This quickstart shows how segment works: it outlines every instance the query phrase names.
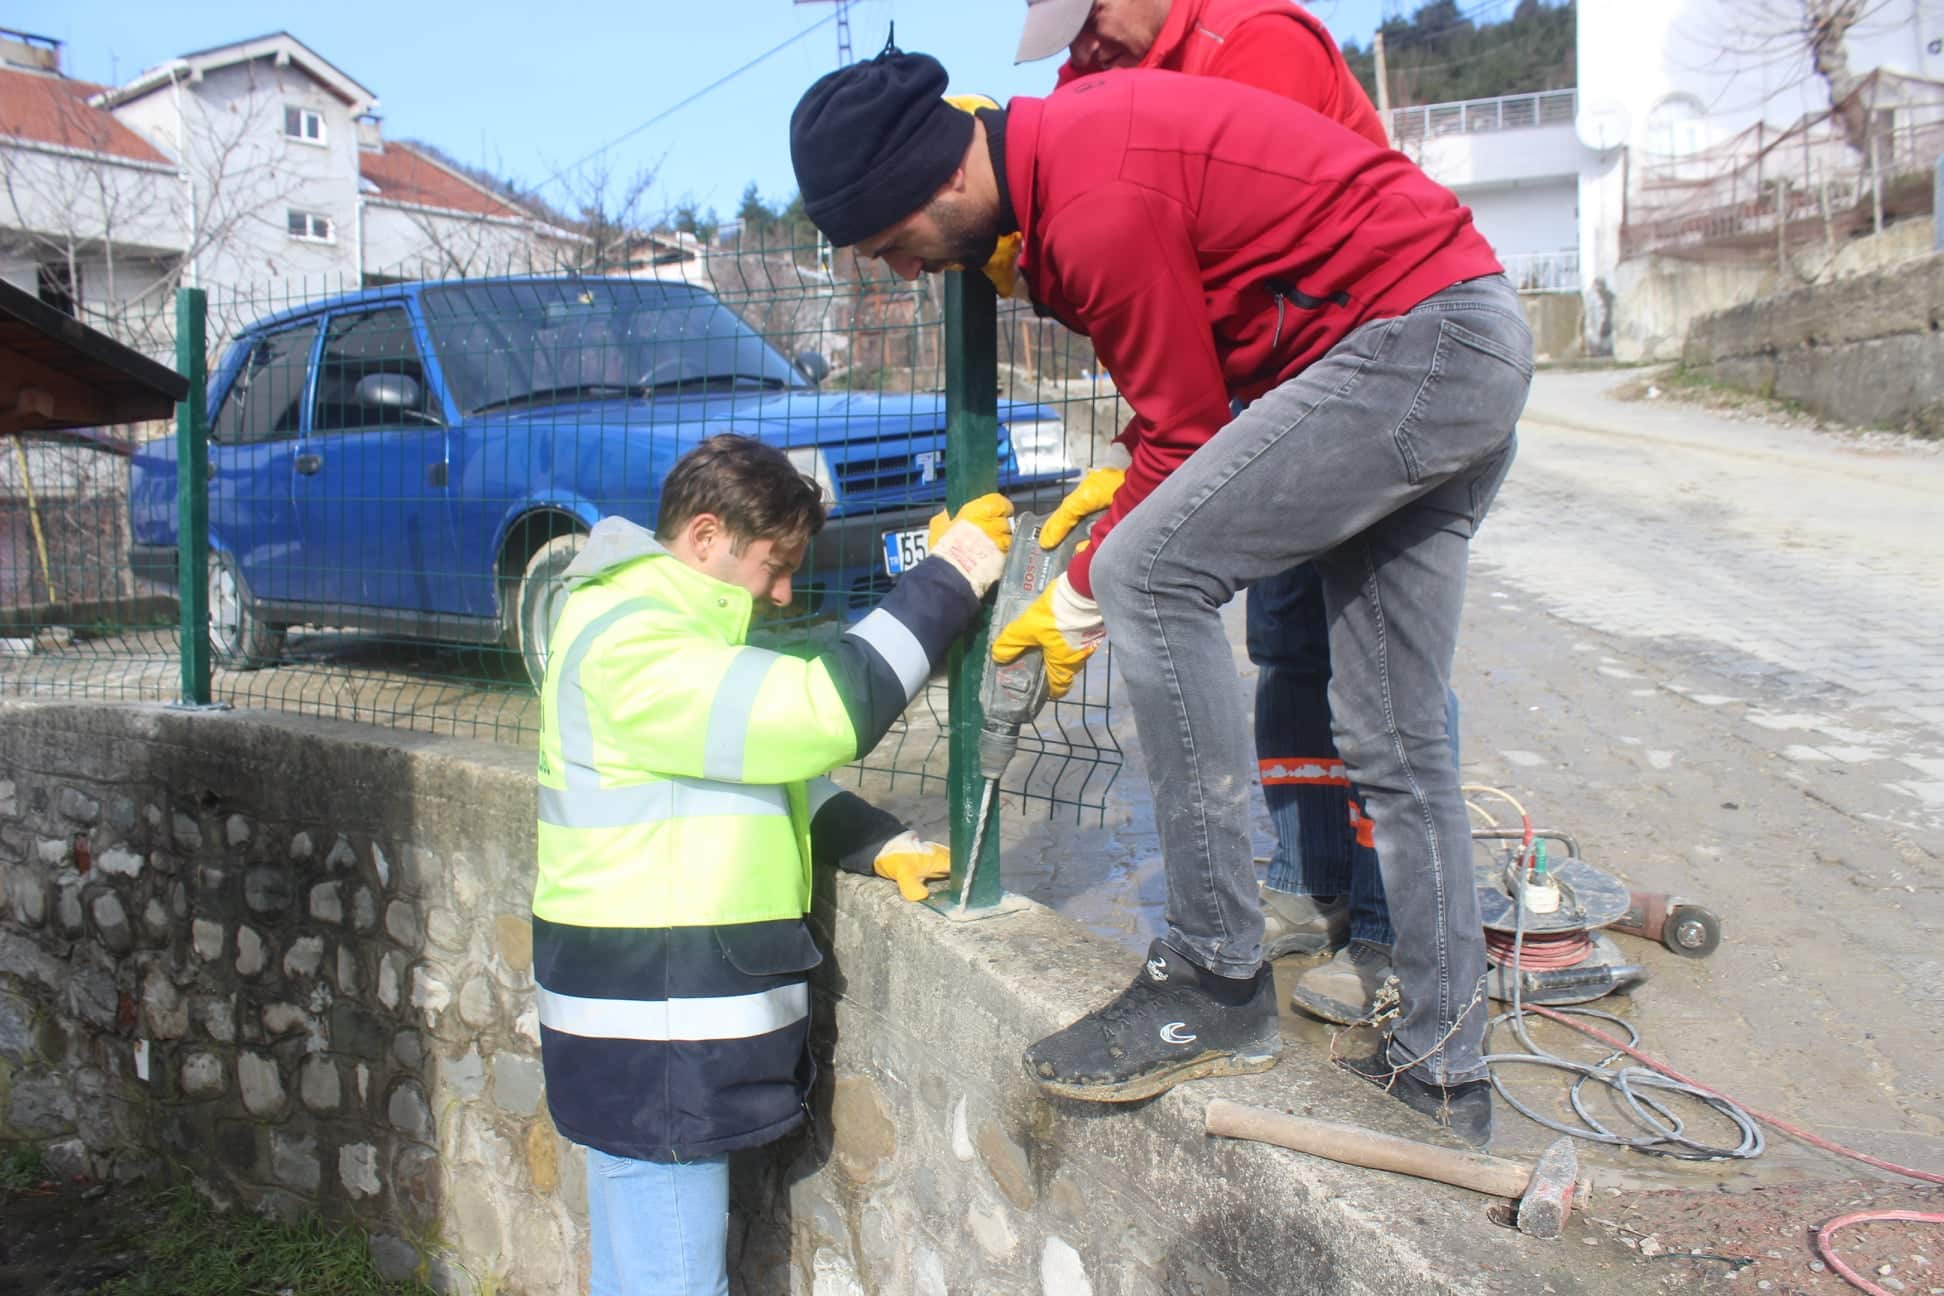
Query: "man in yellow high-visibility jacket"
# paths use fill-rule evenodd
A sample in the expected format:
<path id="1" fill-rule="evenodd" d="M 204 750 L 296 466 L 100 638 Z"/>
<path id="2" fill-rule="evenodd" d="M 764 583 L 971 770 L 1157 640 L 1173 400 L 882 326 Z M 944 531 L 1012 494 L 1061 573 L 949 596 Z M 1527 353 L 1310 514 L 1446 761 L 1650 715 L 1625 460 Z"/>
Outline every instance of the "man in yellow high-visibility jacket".
<path id="1" fill-rule="evenodd" d="M 808 1053 L 808 972 L 821 958 L 801 918 L 810 909 L 812 860 L 896 879 L 909 899 L 949 871 L 946 851 L 822 776 L 874 747 L 969 624 L 1003 564 L 1011 505 L 995 494 L 934 520 L 933 551 L 831 649 L 804 659 L 745 644 L 755 605 L 789 603 L 792 578 L 824 516 L 818 488 L 778 450 L 752 438 L 723 434 L 687 453 L 666 477 L 655 533 L 620 518 L 603 519 L 566 575 L 572 589 L 555 629 L 542 694 L 534 967 L 549 1105 L 558 1130 L 586 1147 L 594 1293 L 726 1293 L 727 1153 L 775 1139 L 799 1124 L 814 1067 Z"/>

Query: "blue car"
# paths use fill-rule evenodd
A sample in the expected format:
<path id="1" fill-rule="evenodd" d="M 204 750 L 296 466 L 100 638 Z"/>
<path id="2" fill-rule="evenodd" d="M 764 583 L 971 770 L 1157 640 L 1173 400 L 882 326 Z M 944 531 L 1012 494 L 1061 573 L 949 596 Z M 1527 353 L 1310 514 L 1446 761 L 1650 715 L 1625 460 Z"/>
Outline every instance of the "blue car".
<path id="1" fill-rule="evenodd" d="M 799 584 L 812 611 L 862 610 L 924 552 L 925 523 L 944 501 L 945 405 L 940 395 L 823 392 L 821 356 L 784 357 L 706 290 L 687 284 L 619 278 L 546 277 L 402 284 L 340 296 L 255 321 L 229 347 L 210 380 L 209 585 L 213 647 L 219 660 L 241 667 L 275 662 L 288 626 L 313 625 L 451 643 L 500 645 L 520 653 L 532 679 L 540 679 L 563 571 L 598 518 L 615 513 L 646 524 L 654 519 L 660 483 L 677 458 L 709 435 L 737 431 L 777 445 L 822 486 L 830 520 L 814 542 Z M 174 440 L 160 439 L 136 449 L 130 479 L 132 564 L 138 578 L 175 584 L 177 492 Z M 1021 501 L 1051 502 L 1070 473 L 1061 421 L 1047 406 L 1000 403 L 1000 488 Z"/>

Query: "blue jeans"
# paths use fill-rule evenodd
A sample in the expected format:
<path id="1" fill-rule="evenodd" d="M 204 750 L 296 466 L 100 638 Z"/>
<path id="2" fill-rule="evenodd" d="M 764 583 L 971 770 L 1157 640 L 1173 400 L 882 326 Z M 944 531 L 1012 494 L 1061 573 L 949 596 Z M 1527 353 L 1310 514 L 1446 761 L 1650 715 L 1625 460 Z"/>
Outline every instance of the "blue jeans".
<path id="1" fill-rule="evenodd" d="M 1255 741 L 1264 798 L 1277 838 L 1265 882 L 1271 890 L 1311 897 L 1350 897 L 1349 938 L 1389 946 L 1395 942 L 1374 845 L 1373 826 L 1342 768 L 1332 733 L 1327 691 L 1330 674 L 1328 628 L 1320 577 L 1314 564 L 1305 564 L 1250 586 L 1246 596 L 1246 639 L 1248 655 L 1258 669 L 1255 703 Z M 1460 764 L 1458 699 L 1447 691 L 1448 730 L 1455 764 Z"/>
<path id="2" fill-rule="evenodd" d="M 727 1296 L 726 1262 L 730 1162 L 726 1155 L 685 1163 L 663 1163 L 619 1157 L 586 1147 L 592 1296 Z"/>
<path id="3" fill-rule="evenodd" d="M 1167 940 L 1196 963 L 1221 975 L 1250 976 L 1259 965 L 1263 926 L 1250 838 L 1252 738 L 1240 724 L 1245 699 L 1218 610 L 1244 588 L 1310 560 L 1318 564 L 1327 614 L 1332 673 L 1327 691 L 1336 746 L 1368 810 L 1395 936 L 1392 959 L 1404 996 L 1390 1045 L 1392 1059 L 1431 1083 L 1455 1084 L 1483 1077 L 1485 951 L 1473 875 L 1470 828 L 1450 747 L 1446 701 L 1463 602 L 1469 544 L 1513 462 L 1516 424 L 1531 382 L 1531 338 L 1516 294 L 1501 274 L 1448 287 L 1402 316 L 1363 324 L 1308 368 L 1257 400 L 1164 480 L 1101 544 L 1091 572 L 1148 766 L 1168 883 Z"/>

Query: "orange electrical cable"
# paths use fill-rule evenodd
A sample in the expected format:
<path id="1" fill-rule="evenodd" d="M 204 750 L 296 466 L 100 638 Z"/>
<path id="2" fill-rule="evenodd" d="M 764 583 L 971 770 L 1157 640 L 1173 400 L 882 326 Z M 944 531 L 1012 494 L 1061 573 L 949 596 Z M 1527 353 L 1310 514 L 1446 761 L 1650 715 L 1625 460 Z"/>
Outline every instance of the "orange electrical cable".
<path id="1" fill-rule="evenodd" d="M 1832 1270 L 1869 1296 L 1893 1296 L 1892 1292 L 1857 1273 L 1835 1254 L 1829 1239 L 1836 1231 L 1853 1225 L 1874 1222 L 1910 1222 L 1934 1224 L 1944 1224 L 1944 1213 L 1893 1210 L 1877 1212 L 1861 1212 L 1839 1217 L 1820 1226 L 1816 1234 L 1817 1250 Z"/>
<path id="2" fill-rule="evenodd" d="M 1838 1144 L 1741 1103 L 1718 1090 L 1687 1077 L 1628 1044 L 1600 1030 L 1537 1004 L 1525 1003 L 1523 1008 L 1569 1027 L 1622 1052 L 1654 1070 L 1696 1090 L 1735 1105 L 1750 1116 L 1812 1146 L 1907 1178 L 1944 1185 L 1944 1175 L 1896 1164 Z M 1944 1213 L 1895 1210 L 1844 1215 L 1820 1225 L 1816 1232 L 1816 1245 L 1825 1262 L 1843 1279 L 1870 1296 L 1893 1296 L 1892 1292 L 1857 1273 L 1835 1255 L 1828 1238 L 1842 1228 L 1868 1222 L 1907 1222 L 1944 1224 Z"/>

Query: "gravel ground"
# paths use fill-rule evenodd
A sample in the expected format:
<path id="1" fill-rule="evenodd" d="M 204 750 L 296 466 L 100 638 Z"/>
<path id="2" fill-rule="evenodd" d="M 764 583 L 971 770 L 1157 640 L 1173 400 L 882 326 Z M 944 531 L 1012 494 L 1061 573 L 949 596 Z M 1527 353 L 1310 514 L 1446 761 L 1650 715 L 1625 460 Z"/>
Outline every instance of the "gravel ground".
<path id="1" fill-rule="evenodd" d="M 1892 1210 L 1944 1211 L 1944 1189 L 1921 1189 L 1873 1181 L 1849 1180 L 1756 1189 L 1743 1193 L 1670 1192 L 1595 1197 L 1587 1221 L 1628 1250 L 1641 1278 L 1641 1290 L 1762 1292 L 1782 1296 L 1816 1296 L 1856 1291 L 1824 1264 L 1816 1248 L 1815 1231 L 1820 1224 L 1849 1213 Z M 1845 1227 L 1831 1242 L 1837 1255 L 1853 1269 L 1890 1292 L 1944 1294 L 1944 1231 L 1920 1223 L 1896 1222 Z M 1595 1244 L 1601 1235 L 1588 1232 L 1586 1242 Z"/>

